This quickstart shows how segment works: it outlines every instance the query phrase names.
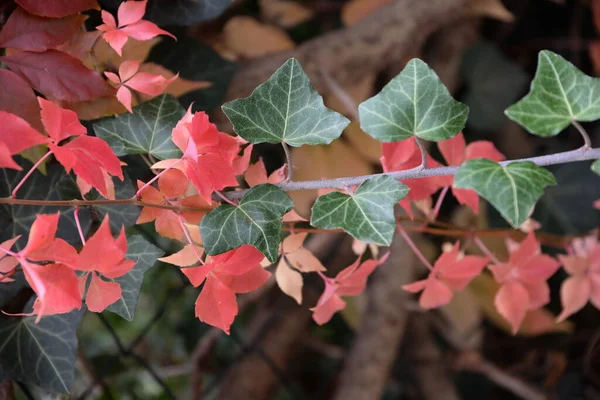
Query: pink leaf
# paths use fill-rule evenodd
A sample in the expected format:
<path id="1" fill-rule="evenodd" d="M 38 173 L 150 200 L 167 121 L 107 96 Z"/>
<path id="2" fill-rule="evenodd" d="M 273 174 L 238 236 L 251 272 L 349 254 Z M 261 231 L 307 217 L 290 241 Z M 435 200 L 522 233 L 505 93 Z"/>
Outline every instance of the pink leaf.
<path id="1" fill-rule="evenodd" d="M 96 28 L 104 32 L 103 37 L 112 48 L 120 55 L 123 47 L 129 37 L 139 40 L 147 40 L 159 35 L 168 35 L 175 39 L 173 35 L 168 32 L 161 29 L 153 23 L 141 19 L 145 12 L 147 1 L 130 1 L 121 2 L 118 11 L 118 26 L 113 16 L 106 11 L 102 11 L 102 19 L 104 23 Z"/>
<path id="2" fill-rule="evenodd" d="M 316 307 L 310 309 L 313 313 L 313 319 L 318 325 L 322 325 L 330 321 L 334 314 L 341 310 L 345 308 L 346 302 L 336 295 L 333 295 L 321 304 L 320 302 Z"/>
<path id="3" fill-rule="evenodd" d="M 591 293 L 591 281 L 582 276 L 572 277 L 566 279 L 562 284 L 560 292 L 562 305 L 563 309 L 557 320 L 559 322 L 564 320 L 584 307 L 590 299 Z"/>
<path id="4" fill-rule="evenodd" d="M 142 1 L 128 1 L 122 2 L 118 10 L 118 15 L 119 27 L 125 26 L 141 20 L 144 16 L 147 4 L 146 0 Z"/>
<path id="5" fill-rule="evenodd" d="M 198 246 L 195 246 L 195 251 L 191 244 L 186 244 L 183 249 L 169 256 L 165 257 L 159 258 L 160 261 L 174 265 L 182 267 L 188 267 L 197 264 L 199 261 L 197 255 L 202 256 L 203 252 L 202 248 Z"/>
<path id="6" fill-rule="evenodd" d="M 526 314 L 529 302 L 529 296 L 527 290 L 519 283 L 515 281 L 511 281 L 501 286 L 501 287 L 497 293 L 495 299 L 494 303 L 499 313 L 511 324 L 513 334 L 516 334 Z"/>
<path id="7" fill-rule="evenodd" d="M 435 279 L 429 279 L 420 297 L 419 302 L 420 306 L 425 309 L 430 309 L 439 307 L 447 304 L 451 301 L 453 294 L 449 287 L 445 284 L 439 280 Z"/>

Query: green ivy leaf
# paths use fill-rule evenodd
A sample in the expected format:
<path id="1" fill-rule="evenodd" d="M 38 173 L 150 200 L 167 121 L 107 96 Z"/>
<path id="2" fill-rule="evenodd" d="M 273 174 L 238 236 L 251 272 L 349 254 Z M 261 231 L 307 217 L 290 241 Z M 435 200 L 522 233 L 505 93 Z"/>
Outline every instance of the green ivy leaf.
<path id="1" fill-rule="evenodd" d="M 316 145 L 321 144 L 329 144 L 340 136 L 345 127 L 349 124 L 349 120 L 340 114 L 330 110 L 323 105 L 323 99 L 315 90 L 301 66 L 296 59 L 290 59 L 273 74 L 269 80 L 257 87 L 248 98 L 234 100 L 223 105 L 222 110 L 231 122 L 236 133 L 243 138 L 253 143 L 279 143 L 284 142 L 292 146 L 296 147 L 306 144 Z"/>
<path id="2" fill-rule="evenodd" d="M 269 261 L 276 262 L 278 255 L 278 249 L 282 236 L 282 216 L 293 208 L 293 202 L 282 190 L 271 184 L 263 184 L 256 186 L 249 190 L 241 200 L 238 206 L 222 205 L 205 215 L 200 224 L 200 229 L 205 250 L 210 255 L 216 255 L 239 247 L 244 244 L 252 245 L 263 253 Z"/>
<path id="3" fill-rule="evenodd" d="M 557 181 L 550 172 L 528 161 L 522 162 L 513 162 L 504 167 L 497 163 L 487 159 L 474 159 L 464 163 L 459 170 L 454 179 L 454 187 L 458 188 L 475 190 L 478 194 L 491 203 L 512 226 L 517 228 L 527 219 L 532 208 L 543 194 L 546 186 L 555 185 Z"/>
<path id="4" fill-rule="evenodd" d="M 599 175 L 600 175 L 600 160 L 596 160 L 591 166 L 591 170 L 595 173 Z"/>
<path id="5" fill-rule="evenodd" d="M 572 64 L 560 56 L 548 50 L 539 52 L 537 70 L 528 95 L 507 109 L 505 113 L 508 117 L 521 125 L 529 132 L 541 136 L 554 136 L 559 133 L 573 121 L 593 121 L 600 118 L 600 79 L 587 76 Z"/>
<path id="6" fill-rule="evenodd" d="M 106 141 L 118 157 L 133 154 L 150 154 L 160 160 L 181 157 L 181 152 L 171 140 L 171 132 L 175 125 L 185 115 L 185 110 L 173 95 L 164 94 L 133 108 L 133 113 L 127 113 L 113 117 L 101 119 L 93 125 L 95 134 Z"/>
<path id="7" fill-rule="evenodd" d="M 116 282 L 121 285 L 122 293 L 121 298 L 116 302 L 110 305 L 107 309 L 121 316 L 130 322 L 133 319 L 145 273 L 154 266 L 158 258 L 165 254 L 162 250 L 155 246 L 139 235 L 135 235 L 127 237 L 128 247 L 126 258 L 132 260 L 137 260 L 135 267 L 125 275 L 117 278 L 111 279 L 106 278 L 106 280 Z"/>
<path id="8" fill-rule="evenodd" d="M 404 70 L 387 84 L 379 94 L 360 104 L 359 109 L 361 128 L 367 133 L 381 142 L 391 142 L 404 140 L 413 136 L 432 141 L 438 141 L 452 138 L 464 128 L 468 115 L 469 110 L 467 106 L 454 100 L 435 72 L 424 62 L 418 59 L 414 59 L 409 62 Z"/>
<path id="9" fill-rule="evenodd" d="M 318 228 L 329 229 L 342 228 L 356 239 L 371 243 L 376 243 L 382 245 L 390 245 L 396 226 L 393 207 L 408 194 L 410 188 L 388 176 L 380 176 L 363 182 L 357 189 L 354 194 L 348 195 L 338 192 L 333 192 L 319 197 L 312 208 L 310 224 Z"/>
<path id="10" fill-rule="evenodd" d="M 70 391 L 74 380 L 77 349 L 77 341 L 76 332 L 84 313 L 83 309 L 66 314 L 45 316 L 36 325 L 34 317 L 13 317 L 0 319 L 0 381 L 7 380 L 15 380 L 28 384 L 34 384 L 44 389 L 55 392 L 66 393 Z"/>

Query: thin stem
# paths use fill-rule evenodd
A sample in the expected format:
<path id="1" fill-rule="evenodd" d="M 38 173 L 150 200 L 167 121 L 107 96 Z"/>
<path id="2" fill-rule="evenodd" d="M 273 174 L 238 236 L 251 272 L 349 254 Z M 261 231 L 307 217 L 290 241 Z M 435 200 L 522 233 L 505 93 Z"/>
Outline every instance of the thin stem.
<path id="1" fill-rule="evenodd" d="M 452 176 L 456 174 L 461 166 L 446 166 L 435 168 L 417 168 L 409 170 L 398 171 L 352 177 L 329 179 L 306 181 L 296 181 L 282 182 L 277 185 L 283 191 L 311 190 L 325 188 L 337 188 L 358 185 L 367 180 L 381 176 L 386 175 L 399 180 L 422 178 L 441 176 Z M 575 150 L 535 157 L 503 161 L 498 164 L 505 166 L 517 162 L 529 161 L 539 166 L 546 166 L 581 161 L 591 160 L 600 158 L 600 148 L 580 148 Z M 226 192 L 228 199 L 238 199 L 244 196 L 248 190 L 239 190 Z"/>
<path id="2" fill-rule="evenodd" d="M 483 242 L 479 237 L 475 236 L 474 235 L 473 240 L 474 242 L 486 256 L 488 256 L 493 263 L 496 264 L 501 264 L 501 263 L 498 259 Z"/>
<path id="3" fill-rule="evenodd" d="M 444 199 L 450 188 L 450 186 L 445 186 L 442 190 L 440 194 L 437 199 L 436 204 L 433 210 L 431 217 L 433 220 L 437 219 L 442 204 Z"/>
<path id="4" fill-rule="evenodd" d="M 227 197 L 221 192 L 217 190 L 214 190 L 215 194 L 224 201 L 229 204 L 236 207 L 239 205 Z"/>
<path id="5" fill-rule="evenodd" d="M 420 151 L 421 155 L 421 163 L 419 167 L 419 169 L 427 169 L 427 153 L 425 147 L 420 138 L 416 137 L 415 136 L 415 141 Z"/>
<path id="6" fill-rule="evenodd" d="M 291 154 L 290 150 L 288 146 L 285 142 L 281 142 L 285 154 L 286 160 L 287 170 L 287 174 L 286 181 L 291 181 L 293 173 L 292 168 Z"/>
<path id="7" fill-rule="evenodd" d="M 16 186 L 13 190 L 11 194 L 11 198 L 16 198 L 17 191 L 21 188 L 26 181 L 31 175 L 52 153 L 50 150 L 40 158 L 31 168 Z"/>
<path id="8" fill-rule="evenodd" d="M 81 240 L 83 245 L 85 246 L 86 242 L 83 232 L 79 217 L 79 212 L 80 208 L 79 207 L 75 207 L 74 212 L 74 217 L 77 229 Z"/>
<path id="9" fill-rule="evenodd" d="M 195 245 L 193 241 L 181 214 L 179 214 L 178 217 L 179 222 L 187 241 L 190 245 L 194 254 L 200 263 L 203 265 L 205 264 L 197 250 Z"/>
<path id="10" fill-rule="evenodd" d="M 169 210 L 178 212 L 189 211 L 201 211 L 208 212 L 213 208 L 192 207 L 188 207 L 176 205 L 166 204 L 151 203 L 140 201 L 135 198 L 120 199 L 110 200 L 106 199 L 92 200 L 80 200 L 76 199 L 70 200 L 42 200 L 16 199 L 9 197 L 7 198 L 0 198 L 0 204 L 13 205 L 36 206 L 70 207 L 85 206 L 98 206 L 121 205 L 135 205 L 141 207 L 148 207 Z"/>
<path id="11" fill-rule="evenodd" d="M 136 198 L 140 197 L 142 191 L 145 189 L 157 180 L 165 173 L 174 167 L 182 161 L 182 159 L 180 159 L 174 163 L 167 168 L 164 169 L 149 181 L 142 186 L 136 193 L 134 197 Z"/>
<path id="12" fill-rule="evenodd" d="M 414 253 L 419 259 L 429 270 L 433 270 L 433 266 L 431 264 L 422 253 L 410 237 L 402 225 L 397 224 L 397 232 L 399 232 Z"/>
<path id="13" fill-rule="evenodd" d="M 587 149 L 591 148 L 592 145 L 591 140 L 586 130 L 577 121 L 573 120 L 572 124 L 579 132 L 583 139 L 584 143 L 584 148 Z"/>

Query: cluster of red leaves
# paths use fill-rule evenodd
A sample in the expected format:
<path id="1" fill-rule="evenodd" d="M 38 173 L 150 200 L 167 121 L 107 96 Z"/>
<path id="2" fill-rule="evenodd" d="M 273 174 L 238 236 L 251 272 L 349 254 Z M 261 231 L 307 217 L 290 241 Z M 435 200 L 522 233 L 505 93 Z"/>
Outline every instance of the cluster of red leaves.
<path id="1" fill-rule="evenodd" d="M 68 172 L 73 171 L 77 176 L 77 182 L 83 195 L 93 187 L 106 198 L 114 198 L 114 188 L 111 176 L 115 176 L 122 180 L 123 176 L 120 162 L 106 142 L 99 138 L 87 135 L 87 129 L 81 124 L 73 111 L 60 108 L 56 104 L 38 97 L 41 110 L 41 120 L 48 137 L 33 128 L 27 122 L 17 115 L 0 112 L 3 119 L 3 125 L 0 131 L 0 166 L 17 169 L 21 169 L 10 156 L 33 146 L 47 143 L 49 151 L 64 168 Z"/>
<path id="2" fill-rule="evenodd" d="M 239 156 L 240 148 L 240 142 L 227 134 L 219 132 L 216 126 L 210 122 L 207 114 L 203 112 L 192 113 L 190 108 L 186 114 L 177 124 L 172 133 L 172 140 L 183 153 L 182 158 L 162 160 L 155 164 L 151 168 L 168 170 L 175 168 L 181 171 L 189 181 L 196 189 L 198 193 L 208 204 L 212 204 L 212 194 L 229 186 L 237 186 L 238 182 L 235 176 L 243 173 L 247 169 L 252 148 L 248 146 L 244 149 L 243 154 Z"/>
<path id="3" fill-rule="evenodd" d="M 39 321 L 42 316 L 65 313 L 81 308 L 83 295 L 89 310 L 96 312 L 101 312 L 121 297 L 121 288 L 119 283 L 110 280 L 128 273 L 135 265 L 135 261 L 125 259 L 127 245 L 124 229 L 115 240 L 111 234 L 108 215 L 99 228 L 90 238 L 79 252 L 64 240 L 56 237 L 60 215 L 56 214 L 42 214 L 37 216 L 31 228 L 27 244 L 20 252 L 11 252 L 11 247 L 18 241 L 19 236 L 0 244 L 0 265 L 1 281 L 7 281 L 20 265 L 28 283 L 37 296 L 33 306 L 33 312 Z M 91 274 L 91 280 L 85 294 L 88 278 Z M 78 276 L 76 271 L 82 271 L 83 275 Z"/>

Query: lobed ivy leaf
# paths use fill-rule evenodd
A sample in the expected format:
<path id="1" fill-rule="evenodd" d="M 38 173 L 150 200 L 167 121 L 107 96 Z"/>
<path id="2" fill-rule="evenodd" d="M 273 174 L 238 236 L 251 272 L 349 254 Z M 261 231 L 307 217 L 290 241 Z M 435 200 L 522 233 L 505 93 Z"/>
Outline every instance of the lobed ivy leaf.
<path id="1" fill-rule="evenodd" d="M 405 198 L 409 191 L 408 187 L 386 175 L 370 179 L 362 183 L 353 194 L 348 195 L 338 192 L 333 192 L 319 197 L 313 206 L 310 223 L 316 227 L 326 229 L 342 228 L 358 240 L 383 245 L 390 245 L 396 226 L 393 207 L 396 203 Z"/>
<path id="2" fill-rule="evenodd" d="M 282 190 L 271 184 L 261 184 L 250 189 L 241 200 L 238 206 L 226 205 L 221 205 L 204 216 L 200 224 L 200 229 L 206 254 L 216 255 L 239 247 L 244 244 L 252 245 L 263 253 L 270 262 L 276 262 L 278 255 L 279 244 L 282 238 L 282 216 L 293 208 L 293 202 Z"/>
<path id="3" fill-rule="evenodd" d="M 127 237 L 128 247 L 126 258 L 137 262 L 134 268 L 126 274 L 120 277 L 106 280 L 119 283 L 122 290 L 121 298 L 116 302 L 110 305 L 107 309 L 121 316 L 130 322 L 133 319 L 145 273 L 154 266 L 158 258 L 165 254 L 163 251 L 149 242 L 140 235 L 133 235 Z"/>
<path id="4" fill-rule="evenodd" d="M 530 133 L 541 136 L 554 136 L 559 133 L 573 121 L 593 121 L 600 118 L 600 79 L 587 76 L 572 64 L 560 56 L 548 50 L 539 52 L 537 70 L 529 94 L 506 110 L 505 114 L 512 120 L 520 124 Z"/>
<path id="5" fill-rule="evenodd" d="M 487 159 L 473 159 L 465 162 L 459 170 L 454 179 L 454 188 L 473 189 L 482 197 L 489 201 L 513 227 L 517 228 L 527 219 L 533 207 L 544 192 L 545 187 L 556 184 L 556 180 L 550 172 L 528 161 L 520 162 L 513 162 L 505 166 Z"/>
<path id="6" fill-rule="evenodd" d="M 307 144 L 311 145 L 328 144 L 339 137 L 350 121 L 340 114 L 329 109 L 324 106 L 322 97 L 317 93 L 298 61 L 292 58 L 287 61 L 264 83 L 257 87 L 249 97 L 241 99 L 234 100 L 223 105 L 222 110 L 231 122 L 236 133 L 243 138 L 253 143 L 279 143 L 283 142 L 295 147 Z"/>
<path id="7" fill-rule="evenodd" d="M 33 384 L 50 391 L 64 393 L 70 392 L 74 380 L 77 349 L 77 342 L 76 331 L 85 312 L 84 309 L 65 314 L 45 316 L 36 325 L 35 316 L 18 318 L 14 317 L 0 319 L 0 381 L 7 380 L 15 380 L 28 384 Z"/>
<path id="8" fill-rule="evenodd" d="M 171 133 L 176 124 L 185 114 L 185 110 L 174 96 L 164 94 L 133 108 L 133 113 L 128 113 L 99 120 L 93 126 L 95 134 L 107 142 L 117 156 L 136 154 L 149 154 L 159 159 L 179 158 L 182 154 L 171 139 Z"/>
<path id="9" fill-rule="evenodd" d="M 438 141 L 448 139 L 453 137 L 464 128 L 468 115 L 469 110 L 467 106 L 453 99 L 447 89 L 433 70 L 424 61 L 417 59 L 412 59 L 401 73 L 390 81 L 379 94 L 360 104 L 359 109 L 361 128 L 371 136 L 382 142 L 391 142 L 404 140 L 413 136 L 432 141 Z"/>
<path id="10" fill-rule="evenodd" d="M 592 163 L 591 168 L 592 171 L 597 174 L 600 175 L 600 160 L 597 160 Z"/>

